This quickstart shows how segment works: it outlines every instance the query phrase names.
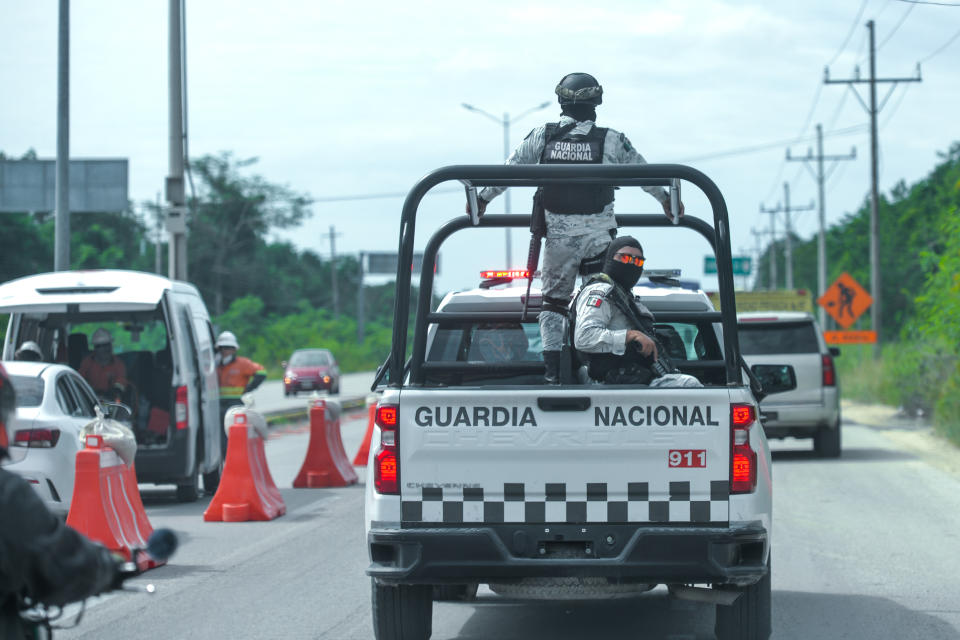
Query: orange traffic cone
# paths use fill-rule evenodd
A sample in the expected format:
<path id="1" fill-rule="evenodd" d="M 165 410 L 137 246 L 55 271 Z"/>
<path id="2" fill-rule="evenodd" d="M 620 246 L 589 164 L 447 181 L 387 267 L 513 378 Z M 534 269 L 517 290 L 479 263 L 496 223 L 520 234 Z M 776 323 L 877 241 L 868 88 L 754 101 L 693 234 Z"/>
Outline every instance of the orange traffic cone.
<path id="1" fill-rule="evenodd" d="M 286 509 L 283 499 L 273 480 L 266 462 L 263 437 L 250 422 L 246 409 L 239 408 L 228 411 L 227 420 L 232 419 L 228 439 L 227 454 L 219 486 L 217 491 L 204 513 L 204 521 L 242 522 L 251 520 L 260 521 L 271 520 L 285 513 Z"/>
<path id="2" fill-rule="evenodd" d="M 335 402 L 321 399 L 310 406 L 310 439 L 305 460 L 293 484 L 297 488 L 313 488 L 346 486 L 358 482 L 358 477 L 345 453 L 340 433 L 340 405 Z"/>

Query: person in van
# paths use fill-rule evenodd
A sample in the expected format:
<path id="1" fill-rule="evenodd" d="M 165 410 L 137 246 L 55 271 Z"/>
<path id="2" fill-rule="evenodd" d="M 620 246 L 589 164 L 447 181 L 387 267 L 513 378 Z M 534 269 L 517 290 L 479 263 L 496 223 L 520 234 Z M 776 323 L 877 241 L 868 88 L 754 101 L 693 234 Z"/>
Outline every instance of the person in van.
<path id="1" fill-rule="evenodd" d="M 79 367 L 79 373 L 91 386 L 98 396 L 109 398 L 120 398 L 126 391 L 128 384 L 126 368 L 123 362 L 113 354 L 113 338 L 109 331 L 101 327 L 96 330 L 92 336 L 93 352 L 84 358 Z"/>
<path id="2" fill-rule="evenodd" d="M 22 361 L 39 362 L 43 360 L 42 352 L 38 344 L 33 341 L 24 341 L 15 353 L 14 359 L 18 361 Z"/>

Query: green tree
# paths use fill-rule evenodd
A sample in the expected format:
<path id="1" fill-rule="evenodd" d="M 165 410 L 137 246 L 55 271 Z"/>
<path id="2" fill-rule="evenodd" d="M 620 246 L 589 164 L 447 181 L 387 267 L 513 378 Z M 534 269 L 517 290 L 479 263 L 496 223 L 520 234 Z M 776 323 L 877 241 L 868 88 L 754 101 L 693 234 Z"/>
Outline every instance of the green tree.
<path id="1" fill-rule="evenodd" d="M 192 162 L 199 179 L 198 195 L 191 201 L 193 214 L 189 224 L 188 248 L 190 277 L 213 307 L 214 313 L 222 314 L 233 300 L 251 291 L 262 265 L 256 261 L 258 252 L 264 247 L 266 234 L 271 230 L 297 226 L 308 214 L 309 198 L 284 187 L 269 183 L 260 176 L 248 176 L 242 171 L 256 162 L 256 158 L 237 160 L 230 152 L 216 156 L 205 156 Z"/>

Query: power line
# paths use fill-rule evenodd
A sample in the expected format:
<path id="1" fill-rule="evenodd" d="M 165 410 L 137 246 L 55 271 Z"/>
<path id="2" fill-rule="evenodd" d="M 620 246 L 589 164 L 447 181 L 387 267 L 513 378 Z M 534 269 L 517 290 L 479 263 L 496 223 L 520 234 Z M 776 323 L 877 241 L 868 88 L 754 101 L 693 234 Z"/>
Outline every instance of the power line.
<path id="1" fill-rule="evenodd" d="M 406 197 L 409 192 L 392 192 L 365 194 L 355 194 L 335 196 L 312 198 L 311 203 L 339 202 L 344 201 L 397 198 Z M 462 192 L 462 188 L 451 188 L 449 189 L 437 189 L 429 191 L 426 195 L 446 193 Z"/>
<path id="2" fill-rule="evenodd" d="M 913 4 L 919 4 L 932 5 L 952 7 L 960 7 L 960 3 L 952 3 L 938 2 L 926 0 L 899 0 L 899 1 L 908 3 Z"/>
<path id="3" fill-rule="evenodd" d="M 683 163 L 695 162 L 729 156 L 752 153 L 767 150 L 771 148 L 781 147 L 802 142 L 808 142 L 816 139 L 815 134 L 806 136 L 755 145 L 746 146 L 678 160 L 678 162 Z M 865 124 L 861 124 L 830 131 L 823 134 L 826 137 L 849 135 L 855 133 L 859 133 L 865 130 L 869 126 Z"/>
<path id="4" fill-rule="evenodd" d="M 915 4 L 911 4 L 904 13 L 901 18 L 894 27 L 889 33 L 883 41 L 881 41 L 877 48 L 878 51 L 890 40 L 907 18 L 915 7 Z"/>
<path id="5" fill-rule="evenodd" d="M 932 53 L 920 60 L 918 64 L 924 63 L 939 54 L 953 43 L 960 35 L 960 30 L 959 30 L 952 36 L 942 45 Z"/>

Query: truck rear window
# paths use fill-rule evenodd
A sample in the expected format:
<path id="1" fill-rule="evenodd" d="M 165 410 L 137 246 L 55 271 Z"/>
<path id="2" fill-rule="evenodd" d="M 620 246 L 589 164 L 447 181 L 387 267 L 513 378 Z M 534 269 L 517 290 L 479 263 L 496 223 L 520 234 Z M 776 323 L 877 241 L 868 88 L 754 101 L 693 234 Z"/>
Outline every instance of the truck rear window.
<path id="1" fill-rule="evenodd" d="M 738 325 L 739 339 L 742 355 L 750 355 L 819 353 L 819 344 L 814 326 L 811 322 L 784 323 L 763 324 L 743 323 Z"/>

